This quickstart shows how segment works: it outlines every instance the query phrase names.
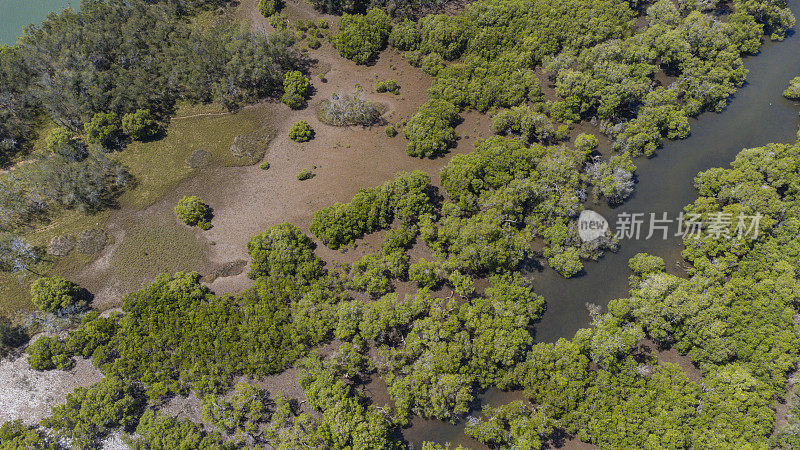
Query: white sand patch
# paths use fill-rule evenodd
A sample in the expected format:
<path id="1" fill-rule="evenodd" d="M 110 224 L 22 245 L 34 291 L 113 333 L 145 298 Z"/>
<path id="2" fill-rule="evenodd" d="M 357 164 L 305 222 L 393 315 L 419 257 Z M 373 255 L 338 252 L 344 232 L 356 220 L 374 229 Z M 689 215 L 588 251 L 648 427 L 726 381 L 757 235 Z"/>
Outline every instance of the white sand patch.
<path id="1" fill-rule="evenodd" d="M 79 387 L 86 387 L 101 380 L 103 376 L 92 364 L 88 359 L 76 358 L 76 366 L 69 372 L 59 370 L 45 371 L 35 371 L 29 367 L 26 356 L 22 356 L 13 360 L 3 359 L 0 363 L 0 423 L 20 419 L 26 424 L 34 424 L 50 414 L 51 408 L 64 403 L 67 395 Z"/>

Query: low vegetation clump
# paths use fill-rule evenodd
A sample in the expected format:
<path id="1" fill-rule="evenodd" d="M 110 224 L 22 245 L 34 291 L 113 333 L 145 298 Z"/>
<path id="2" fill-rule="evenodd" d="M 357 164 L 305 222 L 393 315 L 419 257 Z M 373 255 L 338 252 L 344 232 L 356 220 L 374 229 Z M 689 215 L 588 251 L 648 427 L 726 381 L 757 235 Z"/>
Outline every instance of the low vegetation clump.
<path id="1" fill-rule="evenodd" d="M 60 276 L 53 276 L 51 277 L 42 277 L 33 282 L 30 289 L 31 297 L 34 304 L 42 311 L 51 312 L 82 309 L 87 305 L 86 292 L 76 284 Z"/>
<path id="2" fill-rule="evenodd" d="M 794 100 L 800 100 L 800 77 L 794 77 L 790 82 L 787 88 L 783 93 L 784 97 Z"/>
<path id="3" fill-rule="evenodd" d="M 188 225 L 193 226 L 197 226 L 204 230 L 211 229 L 211 224 L 212 212 L 209 206 L 204 203 L 198 196 L 184 196 L 178 203 L 174 209 L 175 213 L 179 219 Z"/>
<path id="4" fill-rule="evenodd" d="M 321 43 L 319 39 L 314 36 L 310 36 L 306 38 L 306 44 L 309 48 L 313 49 L 317 49 L 321 47 Z"/>
<path id="5" fill-rule="evenodd" d="M 268 170 L 270 167 L 270 163 L 268 162 L 263 162 L 258 166 L 263 170 Z"/>
<path id="6" fill-rule="evenodd" d="M 362 88 L 358 87 L 353 93 L 347 94 L 335 93 L 330 100 L 324 101 L 320 106 L 319 115 L 321 121 L 327 124 L 335 126 L 350 126 L 354 125 L 369 126 L 375 123 L 379 119 L 381 114 L 376 104 L 366 100 Z"/>
<path id="7" fill-rule="evenodd" d="M 295 70 L 287 72 L 283 79 L 284 93 L 282 99 L 282 101 L 292 109 L 300 109 L 306 105 L 306 101 L 311 92 L 311 87 L 310 80 L 300 72 Z"/>
<path id="8" fill-rule="evenodd" d="M 289 131 L 289 137 L 293 140 L 300 143 L 307 142 L 311 140 L 314 136 L 314 132 L 308 121 L 302 120 L 293 124 Z"/>
<path id="9" fill-rule="evenodd" d="M 387 125 L 384 130 L 385 133 L 387 137 L 393 138 L 393 137 L 397 136 L 398 132 L 395 126 L 393 125 Z"/>
<path id="10" fill-rule="evenodd" d="M 258 8 L 261 13 L 264 17 L 270 17 L 280 12 L 284 5 L 283 4 L 282 0 L 259 0 Z"/>
<path id="11" fill-rule="evenodd" d="M 371 9 L 365 14 L 344 14 L 339 21 L 339 32 L 331 37 L 331 41 L 334 47 L 339 51 L 340 55 L 359 64 L 366 64 L 374 59 L 378 52 L 385 47 L 391 28 L 390 18 L 382 11 L 378 9 Z"/>
<path id="12" fill-rule="evenodd" d="M 337 249 L 352 242 L 366 234 L 388 227 L 396 218 L 409 225 L 415 223 L 421 214 L 430 213 L 432 210 L 429 193 L 429 176 L 420 170 L 408 173 L 401 173 L 395 179 L 379 187 L 361 190 L 350 203 L 336 203 L 315 213 L 309 230 L 327 246 L 333 249 Z"/>
<path id="13" fill-rule="evenodd" d="M 314 172 L 310 169 L 305 169 L 303 170 L 297 174 L 297 179 L 301 181 L 304 181 L 310 179 L 314 177 Z"/>
<path id="14" fill-rule="evenodd" d="M 380 93 L 386 92 L 390 92 L 396 95 L 399 95 L 400 87 L 396 80 L 391 80 L 387 80 L 377 81 L 374 86 L 375 90 Z"/>
<path id="15" fill-rule="evenodd" d="M 458 118 L 458 108 L 448 102 L 436 100 L 422 105 L 404 128 L 403 132 L 405 137 L 409 140 L 406 151 L 410 156 L 423 157 L 431 157 L 442 156 L 455 141 L 455 131 L 454 127 Z"/>

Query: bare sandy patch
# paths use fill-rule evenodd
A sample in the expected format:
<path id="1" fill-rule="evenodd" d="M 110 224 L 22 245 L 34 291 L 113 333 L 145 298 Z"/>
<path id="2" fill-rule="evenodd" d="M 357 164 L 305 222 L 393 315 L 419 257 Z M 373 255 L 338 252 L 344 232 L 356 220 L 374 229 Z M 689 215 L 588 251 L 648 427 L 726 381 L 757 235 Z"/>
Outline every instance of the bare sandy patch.
<path id="1" fill-rule="evenodd" d="M 64 403 L 67 395 L 79 387 L 87 387 L 102 380 L 103 375 L 92 365 L 91 361 L 81 358 L 76 358 L 76 366 L 70 371 L 53 370 L 49 371 L 37 371 L 30 368 L 26 357 L 22 356 L 12 360 L 4 359 L 0 361 L 0 392 L 0 423 L 20 419 L 26 424 L 31 425 L 50 415 L 50 409 Z"/>

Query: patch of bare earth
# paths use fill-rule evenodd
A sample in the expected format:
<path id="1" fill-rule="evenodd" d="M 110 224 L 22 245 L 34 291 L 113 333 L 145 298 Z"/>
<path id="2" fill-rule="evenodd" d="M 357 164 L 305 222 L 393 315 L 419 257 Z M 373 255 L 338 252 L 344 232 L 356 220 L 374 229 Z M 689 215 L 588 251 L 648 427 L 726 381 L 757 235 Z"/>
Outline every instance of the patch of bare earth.
<path id="1" fill-rule="evenodd" d="M 50 415 L 51 408 L 64 403 L 67 395 L 79 387 L 86 387 L 100 381 L 103 376 L 92 364 L 88 359 L 76 358 L 76 366 L 70 371 L 53 370 L 49 371 L 37 371 L 30 368 L 26 357 L 22 356 L 15 359 L 0 359 L 0 423 L 19 419 L 29 425 L 37 423 L 41 419 Z"/>

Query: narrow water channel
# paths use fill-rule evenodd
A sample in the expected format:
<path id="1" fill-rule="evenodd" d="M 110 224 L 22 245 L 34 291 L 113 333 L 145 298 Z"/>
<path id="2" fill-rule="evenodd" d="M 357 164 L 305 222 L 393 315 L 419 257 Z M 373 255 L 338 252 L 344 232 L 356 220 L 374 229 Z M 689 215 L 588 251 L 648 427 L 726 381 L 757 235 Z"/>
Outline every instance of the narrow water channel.
<path id="1" fill-rule="evenodd" d="M 686 140 L 667 142 L 654 158 L 636 160 L 638 181 L 635 194 L 625 203 L 613 209 L 605 205 L 586 205 L 608 219 L 613 230 L 617 213 L 645 213 L 645 219 L 653 211 L 659 218 L 665 211 L 671 219 L 697 196 L 692 182 L 698 173 L 712 167 L 726 167 L 742 149 L 756 147 L 771 143 L 789 143 L 795 141 L 798 128 L 800 105 L 784 98 L 782 93 L 791 78 L 800 75 L 800 33 L 794 33 L 780 43 L 766 42 L 758 55 L 746 58 L 744 63 L 749 72 L 746 83 L 729 102 L 729 106 L 720 114 L 706 113 L 691 122 L 692 133 Z M 628 295 L 628 260 L 637 253 L 644 252 L 663 257 L 670 273 L 680 274 L 682 244 L 673 227 L 669 239 L 624 240 L 618 253 L 607 254 L 597 262 L 585 262 L 585 273 L 578 278 L 567 280 L 549 269 L 529 275 L 537 292 L 547 300 L 547 310 L 536 329 L 536 342 L 554 342 L 561 338 L 572 338 L 577 330 L 588 325 L 590 317 L 585 303 L 591 303 L 605 307 L 610 300 Z M 404 438 L 415 448 L 420 448 L 423 441 L 449 442 L 455 445 L 461 444 L 475 449 L 484 447 L 463 433 L 464 424 L 452 425 L 438 421 L 415 418 L 411 427 L 403 431 Z M 519 395 L 491 389 L 477 398 L 474 415 L 478 413 L 482 405 L 498 406 L 514 400 Z M 789 0 L 789 4 L 795 15 L 800 14 L 800 0 Z"/>

